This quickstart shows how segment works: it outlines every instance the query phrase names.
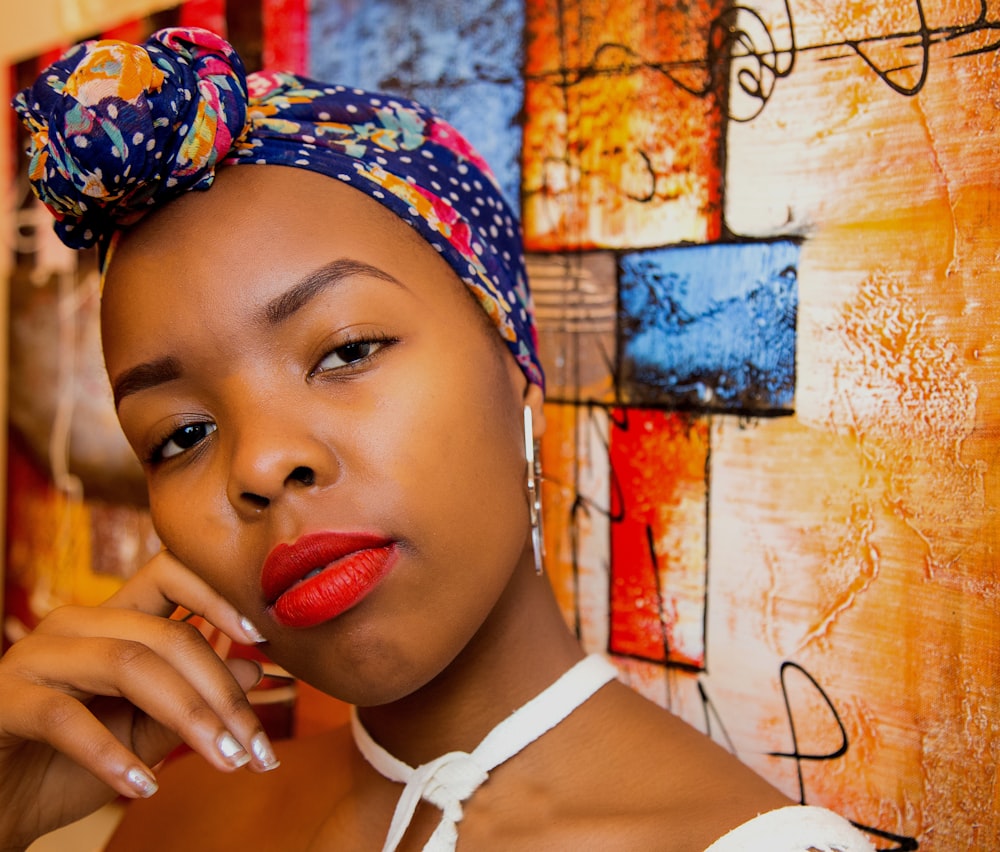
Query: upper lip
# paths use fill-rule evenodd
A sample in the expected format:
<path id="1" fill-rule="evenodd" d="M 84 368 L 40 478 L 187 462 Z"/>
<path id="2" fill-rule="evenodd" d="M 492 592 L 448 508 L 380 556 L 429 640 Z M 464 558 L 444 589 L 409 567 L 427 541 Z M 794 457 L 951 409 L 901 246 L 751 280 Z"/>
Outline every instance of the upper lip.
<path id="1" fill-rule="evenodd" d="M 311 572 L 323 568 L 348 555 L 359 551 L 390 546 L 393 542 L 383 536 L 368 532 L 322 532 L 306 534 L 291 543 L 280 543 L 273 548 L 264 561 L 261 577 L 262 590 L 267 604 L 272 604 L 284 593 Z"/>

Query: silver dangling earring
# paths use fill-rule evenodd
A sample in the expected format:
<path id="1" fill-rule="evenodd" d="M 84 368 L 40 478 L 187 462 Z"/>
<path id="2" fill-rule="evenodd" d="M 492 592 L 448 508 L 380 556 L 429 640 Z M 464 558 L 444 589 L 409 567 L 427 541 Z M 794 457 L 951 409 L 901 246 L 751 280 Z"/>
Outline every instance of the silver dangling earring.
<path id="1" fill-rule="evenodd" d="M 527 481 L 532 540 L 536 574 L 540 576 L 544 573 L 543 559 L 545 554 L 542 521 L 541 485 L 541 462 L 533 432 L 533 418 L 531 409 L 527 404 L 524 408 L 524 429 L 525 451 L 527 463 Z"/>

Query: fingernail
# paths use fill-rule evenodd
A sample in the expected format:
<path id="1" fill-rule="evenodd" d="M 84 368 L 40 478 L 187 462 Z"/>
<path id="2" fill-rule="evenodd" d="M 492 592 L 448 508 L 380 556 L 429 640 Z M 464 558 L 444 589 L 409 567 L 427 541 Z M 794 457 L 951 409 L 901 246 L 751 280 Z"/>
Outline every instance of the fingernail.
<path id="1" fill-rule="evenodd" d="M 260 632 L 252 622 L 244 615 L 240 620 L 240 624 L 245 633 L 256 643 L 263 643 L 267 641 L 265 637 Z"/>
<path id="2" fill-rule="evenodd" d="M 253 754 L 264 769 L 269 770 L 276 768 L 279 763 L 272 746 L 266 735 L 262 733 L 258 733 L 251 741 L 251 749 Z"/>
<path id="3" fill-rule="evenodd" d="M 218 738 L 216 745 L 219 751 L 227 761 L 237 767 L 245 766 L 251 759 L 251 757 L 231 733 L 226 732 Z"/>
<path id="4" fill-rule="evenodd" d="M 153 777 L 143 770 L 138 768 L 131 768 L 126 775 L 126 779 L 129 784 L 142 798 L 148 798 L 157 792 L 158 786 Z"/>

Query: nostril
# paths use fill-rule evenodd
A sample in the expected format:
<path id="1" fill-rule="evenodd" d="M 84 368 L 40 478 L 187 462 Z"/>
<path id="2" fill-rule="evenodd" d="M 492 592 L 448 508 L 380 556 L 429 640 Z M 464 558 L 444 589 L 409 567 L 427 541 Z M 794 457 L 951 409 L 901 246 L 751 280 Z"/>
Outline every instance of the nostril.
<path id="1" fill-rule="evenodd" d="M 262 509 L 267 508 L 270 502 L 269 498 L 250 492 L 242 492 L 241 497 L 255 508 L 258 509 Z"/>
<path id="2" fill-rule="evenodd" d="M 297 466 L 289 475 L 289 480 L 294 481 L 306 486 L 311 486 L 315 484 L 315 474 L 312 468 L 304 466 Z"/>

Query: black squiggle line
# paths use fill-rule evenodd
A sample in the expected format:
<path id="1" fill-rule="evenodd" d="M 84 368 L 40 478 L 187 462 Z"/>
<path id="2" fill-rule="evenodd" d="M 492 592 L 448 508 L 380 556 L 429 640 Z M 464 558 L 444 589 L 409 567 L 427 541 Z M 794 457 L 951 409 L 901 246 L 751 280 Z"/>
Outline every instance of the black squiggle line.
<path id="1" fill-rule="evenodd" d="M 858 57 L 880 81 L 902 96 L 913 97 L 923 89 L 929 77 L 932 46 L 953 42 L 980 33 L 998 33 L 988 44 L 951 54 L 953 58 L 966 58 L 1000 50 L 1000 21 L 989 19 L 986 1 L 980 0 L 978 17 L 970 23 L 930 27 L 927 21 L 923 0 L 913 0 L 919 23 L 916 28 L 881 35 L 804 45 L 796 44 L 794 21 L 789 0 L 785 0 L 784 7 L 790 41 L 787 46 L 777 47 L 772 30 L 759 11 L 748 5 L 732 5 L 713 19 L 709 26 L 707 47 L 703 57 L 656 62 L 646 60 L 631 47 L 617 42 L 605 42 L 596 47 L 590 63 L 579 67 L 529 75 L 528 79 L 557 78 L 556 85 L 565 90 L 595 76 L 616 76 L 646 70 L 661 74 L 679 88 L 695 97 L 723 97 L 730 78 L 755 107 L 737 115 L 728 102 L 723 105 L 728 119 L 740 122 L 751 121 L 761 113 L 772 96 L 778 81 L 790 76 L 800 53 L 844 49 L 849 52 L 825 58 L 821 61 L 830 61 L 852 55 Z M 907 47 L 919 47 L 920 61 L 892 68 L 882 68 L 868 55 L 869 46 L 909 40 Z M 919 67 L 918 79 L 910 85 L 898 82 L 891 77 L 897 71 Z M 700 85 L 691 84 L 679 75 L 681 71 L 701 71 L 705 77 Z M 608 53 L 621 53 L 621 61 L 605 64 Z"/>
<path id="2" fill-rule="evenodd" d="M 915 4 L 919 17 L 920 25 L 917 31 L 907 35 L 919 37 L 921 50 L 920 74 L 917 82 L 910 86 L 904 86 L 893 81 L 888 75 L 895 69 L 884 70 L 879 68 L 865 53 L 861 48 L 861 44 L 870 40 L 849 40 L 845 42 L 869 67 L 884 83 L 899 94 L 906 96 L 916 95 L 924 86 L 928 77 L 930 61 L 931 30 L 928 28 L 922 0 L 916 0 Z M 891 37 L 884 37 L 878 41 L 886 41 Z"/>
<path id="3" fill-rule="evenodd" d="M 800 804 L 807 804 L 805 784 L 802 771 L 802 761 L 829 761 L 838 759 L 847 753 L 849 746 L 849 740 L 846 729 L 830 697 L 815 678 L 802 665 L 786 660 L 780 667 L 780 685 L 787 716 L 793 749 L 789 752 L 768 752 L 769 756 L 795 760 L 797 774 Z M 839 747 L 825 754 L 808 754 L 800 751 L 794 713 L 788 691 L 787 674 L 791 670 L 796 671 L 807 679 L 828 708 L 841 736 L 841 743 Z M 878 850 L 880 852 L 912 852 L 920 847 L 918 841 L 913 837 L 898 835 L 857 822 L 852 821 L 857 828 L 881 839 L 893 841 L 898 846 Z"/>
<path id="4" fill-rule="evenodd" d="M 716 720 L 721 734 L 725 741 L 727 750 L 732 754 L 737 755 L 737 750 L 716 707 L 715 708 L 700 677 L 696 682 L 701 703 L 706 730 L 706 734 L 714 739 L 712 731 L 712 717 Z"/>
<path id="5" fill-rule="evenodd" d="M 769 756 L 793 759 L 796 764 L 800 804 L 805 804 L 805 786 L 802 770 L 802 760 L 828 761 L 841 757 L 847 752 L 849 743 L 846 730 L 831 700 L 815 678 L 801 666 L 793 662 L 785 661 L 780 667 L 780 684 L 788 720 L 792 744 L 792 752 L 768 752 Z M 841 735 L 842 742 L 838 748 L 826 754 L 808 754 L 799 751 L 797 732 L 787 684 L 787 673 L 790 669 L 799 672 L 810 682 L 829 709 Z"/>

